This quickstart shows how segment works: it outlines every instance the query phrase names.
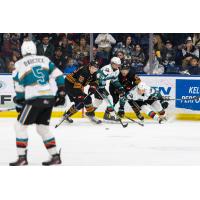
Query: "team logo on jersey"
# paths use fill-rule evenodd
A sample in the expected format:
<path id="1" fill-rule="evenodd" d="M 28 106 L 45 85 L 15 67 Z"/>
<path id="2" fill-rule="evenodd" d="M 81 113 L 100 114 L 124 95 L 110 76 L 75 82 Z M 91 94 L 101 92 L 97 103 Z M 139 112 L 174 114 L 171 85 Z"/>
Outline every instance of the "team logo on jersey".
<path id="1" fill-rule="evenodd" d="M 84 77 L 82 76 L 79 77 L 79 82 L 83 83 L 82 82 L 84 81 Z"/>
<path id="2" fill-rule="evenodd" d="M 106 68 L 105 70 L 106 72 L 110 72 L 109 68 Z"/>
<path id="3" fill-rule="evenodd" d="M 4 89 L 6 86 L 6 84 L 2 81 L 0 81 L 0 89 Z"/>

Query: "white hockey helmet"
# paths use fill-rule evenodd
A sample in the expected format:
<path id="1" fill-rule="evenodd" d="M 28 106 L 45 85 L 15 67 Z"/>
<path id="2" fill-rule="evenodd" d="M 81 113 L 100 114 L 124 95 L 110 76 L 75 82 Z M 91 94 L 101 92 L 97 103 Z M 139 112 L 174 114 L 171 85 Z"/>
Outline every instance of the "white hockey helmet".
<path id="1" fill-rule="evenodd" d="M 139 90 L 144 90 L 148 89 L 148 87 L 144 82 L 140 82 L 137 87 L 138 87 Z"/>
<path id="2" fill-rule="evenodd" d="M 36 46 L 33 41 L 24 41 L 21 47 L 21 52 L 23 56 L 28 55 L 26 54 L 36 55 L 37 51 Z"/>
<path id="3" fill-rule="evenodd" d="M 120 58 L 116 57 L 114 57 L 111 59 L 111 63 L 112 63 L 116 64 L 121 65 L 121 61 Z"/>

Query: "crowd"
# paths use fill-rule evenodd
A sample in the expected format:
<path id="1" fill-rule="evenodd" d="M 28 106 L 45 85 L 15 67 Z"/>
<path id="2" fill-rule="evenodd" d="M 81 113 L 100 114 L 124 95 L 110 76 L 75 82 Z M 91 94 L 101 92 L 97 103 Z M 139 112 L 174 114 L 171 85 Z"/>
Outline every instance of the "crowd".
<path id="1" fill-rule="evenodd" d="M 39 55 L 44 55 L 50 58 L 62 72 L 67 74 L 72 72 L 82 65 L 88 65 L 90 58 L 90 50 L 93 50 L 92 54 L 95 59 L 98 60 L 101 66 L 108 64 L 112 56 L 116 56 L 123 60 L 127 60 L 134 71 L 139 74 L 175 74 L 196 75 L 200 75 L 200 55 L 199 50 L 200 34 L 178 33 L 180 34 L 154 34 L 152 41 L 153 49 L 149 57 L 149 34 L 122 34 L 110 33 L 93 34 L 94 38 L 94 43 L 91 49 L 90 46 L 90 34 L 84 34 L 70 33 L 66 34 L 62 33 L 36 34 L 1 33 L 0 36 L 0 73 L 11 73 L 15 62 L 21 57 L 20 48 L 23 41 L 31 39 L 37 44 L 37 51 Z"/>

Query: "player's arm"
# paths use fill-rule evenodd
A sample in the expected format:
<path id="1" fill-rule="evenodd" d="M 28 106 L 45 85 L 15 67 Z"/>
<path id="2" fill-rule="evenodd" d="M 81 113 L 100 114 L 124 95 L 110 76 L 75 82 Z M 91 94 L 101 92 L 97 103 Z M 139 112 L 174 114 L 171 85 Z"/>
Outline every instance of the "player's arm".
<path id="1" fill-rule="evenodd" d="M 54 63 L 50 62 L 49 63 L 49 73 L 50 77 L 54 79 L 58 88 L 56 95 L 56 99 L 55 99 L 56 101 L 55 106 L 64 105 L 65 101 L 66 92 L 65 91 L 65 82 L 63 74 L 55 65 Z"/>
<path id="2" fill-rule="evenodd" d="M 122 96 L 125 94 L 125 91 L 123 86 L 120 82 L 118 78 L 118 73 L 111 81 L 111 82 L 116 89 L 119 95 Z"/>
<path id="3" fill-rule="evenodd" d="M 16 106 L 16 110 L 17 112 L 21 112 L 23 106 L 25 102 L 25 89 L 22 83 L 19 79 L 18 75 L 18 71 L 16 70 L 14 70 L 12 74 L 14 86 L 14 88 L 16 95 L 13 99 L 13 103 L 14 102 Z"/>
<path id="4" fill-rule="evenodd" d="M 94 77 L 89 84 L 90 88 L 89 86 L 88 94 L 94 94 L 98 88 L 99 87 L 99 83 L 97 78 L 97 74 L 96 73 Z"/>

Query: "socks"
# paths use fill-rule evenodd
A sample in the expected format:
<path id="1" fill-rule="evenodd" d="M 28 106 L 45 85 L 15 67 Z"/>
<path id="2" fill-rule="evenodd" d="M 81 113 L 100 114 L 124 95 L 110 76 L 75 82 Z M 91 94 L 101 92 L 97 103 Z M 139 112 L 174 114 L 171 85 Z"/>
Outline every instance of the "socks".
<path id="1" fill-rule="evenodd" d="M 57 154 L 56 142 L 54 136 L 52 134 L 51 132 L 50 134 L 49 127 L 48 125 L 36 125 L 36 128 L 38 133 L 42 138 L 45 146 L 51 156 Z"/>

